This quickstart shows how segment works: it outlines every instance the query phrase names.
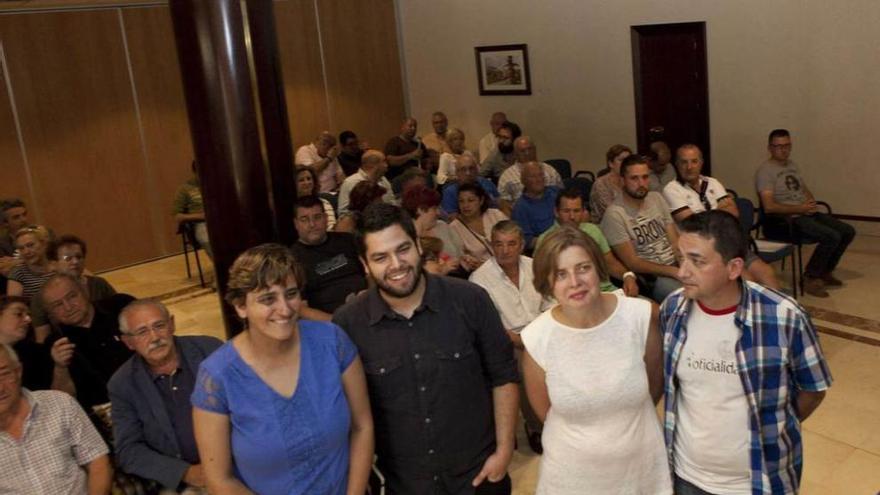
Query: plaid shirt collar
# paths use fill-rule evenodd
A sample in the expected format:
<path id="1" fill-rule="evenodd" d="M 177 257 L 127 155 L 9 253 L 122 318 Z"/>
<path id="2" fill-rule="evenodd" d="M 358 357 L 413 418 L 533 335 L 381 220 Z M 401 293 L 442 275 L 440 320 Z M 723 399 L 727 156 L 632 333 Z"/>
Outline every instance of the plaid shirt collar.
<path id="1" fill-rule="evenodd" d="M 800 438 L 800 426 L 793 407 L 794 396 L 799 385 L 809 385 L 809 390 L 823 390 L 829 387 L 832 380 L 805 310 L 785 295 L 753 283 L 741 281 L 741 299 L 735 315 L 735 325 L 741 330 L 736 346 L 738 371 L 749 407 L 749 419 L 751 435 L 749 451 L 753 494 L 772 493 L 797 493 L 802 465 L 802 448 Z M 662 305 L 660 318 L 664 342 L 665 406 L 664 428 L 670 467 L 674 467 L 673 447 L 677 415 L 677 387 L 676 370 L 687 336 L 687 321 L 694 302 L 684 296 L 683 290 L 679 289 L 668 297 Z M 791 370 L 778 370 L 783 366 L 791 366 L 790 356 L 781 356 L 782 345 L 786 347 L 788 353 L 793 352 L 791 340 L 796 338 L 809 346 L 809 352 L 801 349 L 802 353 L 812 355 L 813 359 L 798 359 L 810 363 L 806 370 L 797 373 L 809 375 L 811 382 L 803 384 L 789 383 Z M 769 386 L 766 377 L 774 372 L 783 377 L 774 387 Z M 796 311 L 784 311 L 780 317 L 779 306 L 784 304 Z M 778 404 L 775 410 L 768 410 L 767 404 Z"/>

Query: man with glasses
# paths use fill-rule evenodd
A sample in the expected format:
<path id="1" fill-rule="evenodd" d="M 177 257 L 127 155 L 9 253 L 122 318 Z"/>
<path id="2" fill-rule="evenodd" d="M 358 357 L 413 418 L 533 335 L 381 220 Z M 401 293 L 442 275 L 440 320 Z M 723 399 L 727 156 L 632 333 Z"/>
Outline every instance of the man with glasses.
<path id="1" fill-rule="evenodd" d="M 156 481 L 169 491 L 188 490 L 183 493 L 198 493 L 205 485 L 201 464 L 193 433 L 192 410 L 189 398 L 193 390 L 198 370 L 202 361 L 223 344 L 219 339 L 207 336 L 188 336 L 176 337 L 174 318 L 162 303 L 147 299 L 133 301 L 121 311 L 118 321 L 122 342 L 135 354 L 116 371 L 107 385 L 111 401 L 116 462 L 122 471 Z"/>
<path id="2" fill-rule="evenodd" d="M 106 385 L 110 378 L 121 365 L 131 357 L 131 352 L 119 339 L 118 317 L 120 310 L 135 298 L 125 294 L 118 294 L 94 303 L 89 301 L 84 288 L 74 276 L 57 272 L 47 280 L 39 295 L 51 319 L 57 324 L 58 332 L 47 340 L 55 365 L 56 374 L 67 374 L 63 389 L 72 393 L 88 413 L 93 413 L 93 406 L 100 406 L 109 402 Z"/>
<path id="3" fill-rule="evenodd" d="M 832 274 L 855 234 L 853 227 L 829 215 L 818 211 L 815 198 L 802 179 L 798 166 L 790 158 L 792 143 L 789 131 L 785 129 L 775 129 L 768 136 L 768 149 L 771 157 L 759 166 L 755 176 L 756 188 L 765 212 L 771 215 L 764 223 L 765 232 L 773 236 L 787 236 L 788 226 L 786 220 L 790 220 L 801 237 L 818 244 L 805 269 L 803 284 L 805 292 L 816 297 L 829 297 L 826 287 L 840 286 L 844 284 Z"/>
<path id="4" fill-rule="evenodd" d="M 54 263 L 55 271 L 68 274 L 79 280 L 81 285 L 85 288 L 88 299 L 93 302 L 107 298 L 117 293 L 107 280 L 101 277 L 85 273 L 85 263 L 87 248 L 85 241 L 74 235 L 67 234 L 61 236 L 55 241 L 50 244 L 47 250 L 47 257 L 51 263 Z M 51 329 L 48 315 L 40 297 L 36 297 L 31 300 L 30 307 L 32 322 L 37 340 L 41 342 L 48 336 Z"/>

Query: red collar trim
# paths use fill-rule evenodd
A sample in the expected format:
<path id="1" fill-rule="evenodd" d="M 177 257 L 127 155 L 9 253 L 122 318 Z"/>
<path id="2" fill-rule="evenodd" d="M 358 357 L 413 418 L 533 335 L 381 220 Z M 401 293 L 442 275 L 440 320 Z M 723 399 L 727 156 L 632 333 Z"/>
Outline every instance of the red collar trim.
<path id="1" fill-rule="evenodd" d="M 707 314 L 713 316 L 720 316 L 727 315 L 733 313 L 738 309 L 738 305 L 734 305 L 729 307 L 716 310 L 709 308 L 703 304 L 699 301 L 696 301 L 702 311 Z"/>

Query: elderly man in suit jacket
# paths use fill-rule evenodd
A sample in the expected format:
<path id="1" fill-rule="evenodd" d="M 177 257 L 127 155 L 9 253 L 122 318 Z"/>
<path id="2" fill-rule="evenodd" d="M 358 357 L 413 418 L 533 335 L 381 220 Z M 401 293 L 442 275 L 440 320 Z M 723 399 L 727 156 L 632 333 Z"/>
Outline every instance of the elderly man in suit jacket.
<path id="1" fill-rule="evenodd" d="M 120 470 L 160 483 L 168 490 L 193 492 L 206 486 L 194 437 L 190 400 L 200 363 L 223 343 L 218 339 L 205 336 L 174 337 L 174 320 L 164 305 L 156 301 L 144 299 L 131 302 L 119 315 L 119 326 L 123 342 L 136 353 L 116 371 L 107 386 L 111 401 L 116 459 Z"/>

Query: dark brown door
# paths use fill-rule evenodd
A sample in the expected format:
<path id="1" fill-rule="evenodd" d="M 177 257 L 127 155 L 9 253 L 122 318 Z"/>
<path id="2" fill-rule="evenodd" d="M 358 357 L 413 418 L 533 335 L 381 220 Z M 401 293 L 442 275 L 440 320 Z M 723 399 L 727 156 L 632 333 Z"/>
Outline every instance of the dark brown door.
<path id="1" fill-rule="evenodd" d="M 704 22 L 633 26 L 631 30 L 633 56 L 637 136 L 639 150 L 645 151 L 651 142 L 659 138 L 667 142 L 673 152 L 680 144 L 693 143 L 700 147 L 704 156 L 703 174 L 711 176 L 711 165 L 707 73 L 707 61 Z"/>

